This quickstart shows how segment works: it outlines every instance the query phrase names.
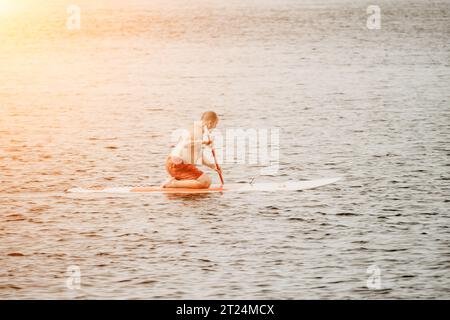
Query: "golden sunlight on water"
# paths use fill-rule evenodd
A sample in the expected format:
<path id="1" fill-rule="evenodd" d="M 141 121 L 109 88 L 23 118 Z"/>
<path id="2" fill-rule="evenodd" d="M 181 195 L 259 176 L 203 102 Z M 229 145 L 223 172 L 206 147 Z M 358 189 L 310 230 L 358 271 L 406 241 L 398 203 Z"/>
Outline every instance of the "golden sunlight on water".
<path id="1" fill-rule="evenodd" d="M 0 15 L 5 15 L 10 13 L 11 9 L 11 2 L 7 0 L 0 0 Z"/>

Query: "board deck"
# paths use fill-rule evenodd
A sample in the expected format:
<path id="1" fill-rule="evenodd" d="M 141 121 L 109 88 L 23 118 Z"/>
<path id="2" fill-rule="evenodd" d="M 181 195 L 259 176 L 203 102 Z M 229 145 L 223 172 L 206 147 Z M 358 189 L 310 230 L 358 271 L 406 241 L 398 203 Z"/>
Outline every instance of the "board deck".
<path id="1" fill-rule="evenodd" d="M 71 188 L 66 191 L 70 193 L 155 193 L 192 194 L 205 193 L 228 192 L 273 192 L 294 191 L 312 189 L 334 183 L 342 178 L 324 178 L 326 179 L 321 179 L 305 181 L 295 181 L 280 183 L 247 183 L 227 184 L 223 186 L 213 186 L 207 189 L 174 188 L 164 188 L 152 186 L 118 187 L 90 188 Z"/>

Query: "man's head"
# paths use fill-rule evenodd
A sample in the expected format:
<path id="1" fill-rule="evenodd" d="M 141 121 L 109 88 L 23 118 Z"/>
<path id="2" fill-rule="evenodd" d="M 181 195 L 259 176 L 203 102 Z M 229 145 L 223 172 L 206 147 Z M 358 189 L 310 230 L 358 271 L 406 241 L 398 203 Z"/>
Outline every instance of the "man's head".
<path id="1" fill-rule="evenodd" d="M 216 113 L 212 111 L 208 111 L 203 113 L 201 118 L 203 126 L 205 126 L 210 130 L 214 129 L 216 127 L 219 120 L 219 119 Z"/>

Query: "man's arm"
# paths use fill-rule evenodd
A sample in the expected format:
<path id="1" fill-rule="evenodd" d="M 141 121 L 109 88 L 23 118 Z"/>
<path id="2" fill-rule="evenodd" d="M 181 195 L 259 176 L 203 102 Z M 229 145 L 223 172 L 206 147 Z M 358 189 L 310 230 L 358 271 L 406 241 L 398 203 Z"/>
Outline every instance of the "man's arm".
<path id="1" fill-rule="evenodd" d="M 209 167 L 210 168 L 214 170 L 216 170 L 216 168 L 215 164 L 211 163 L 208 161 L 206 159 L 203 155 L 202 157 L 202 164 Z"/>
<path id="2" fill-rule="evenodd" d="M 211 141 L 195 140 L 184 140 L 181 144 L 183 148 L 187 146 L 192 146 L 192 145 L 200 147 L 202 145 L 207 145 L 211 144 Z"/>

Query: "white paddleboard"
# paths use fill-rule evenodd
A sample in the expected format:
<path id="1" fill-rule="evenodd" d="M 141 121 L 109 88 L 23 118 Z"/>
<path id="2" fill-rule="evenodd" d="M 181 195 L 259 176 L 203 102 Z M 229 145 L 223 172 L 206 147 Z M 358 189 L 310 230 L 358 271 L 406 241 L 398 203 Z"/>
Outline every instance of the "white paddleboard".
<path id="1" fill-rule="evenodd" d="M 310 189 L 312 189 L 334 183 L 342 178 L 324 178 L 326 179 L 321 179 L 305 181 L 293 181 L 281 183 L 255 183 L 227 184 L 223 186 L 212 186 L 207 189 L 172 188 L 165 188 L 150 186 L 120 187 L 83 188 L 71 188 L 66 191 L 70 193 L 172 193 L 177 194 L 181 193 L 188 194 L 222 192 L 272 192 L 295 191 Z"/>

